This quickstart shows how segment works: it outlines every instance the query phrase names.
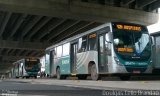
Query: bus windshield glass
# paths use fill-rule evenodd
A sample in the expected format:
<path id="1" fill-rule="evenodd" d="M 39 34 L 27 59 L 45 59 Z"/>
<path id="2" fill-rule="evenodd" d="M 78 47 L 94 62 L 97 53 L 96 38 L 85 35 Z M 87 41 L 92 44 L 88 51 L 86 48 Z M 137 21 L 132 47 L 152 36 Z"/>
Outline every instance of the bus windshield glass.
<path id="1" fill-rule="evenodd" d="M 39 62 L 37 61 L 27 61 L 25 65 L 26 70 L 31 71 L 35 71 L 33 70 L 39 68 Z"/>
<path id="2" fill-rule="evenodd" d="M 122 30 L 116 29 L 118 30 L 114 30 L 113 33 L 114 47 L 115 51 L 122 59 L 126 60 L 130 60 L 130 61 L 134 60 L 145 61 L 149 59 L 151 55 L 151 44 L 148 32 L 146 29 L 146 31 L 144 30 L 139 31 L 129 30 Z"/>

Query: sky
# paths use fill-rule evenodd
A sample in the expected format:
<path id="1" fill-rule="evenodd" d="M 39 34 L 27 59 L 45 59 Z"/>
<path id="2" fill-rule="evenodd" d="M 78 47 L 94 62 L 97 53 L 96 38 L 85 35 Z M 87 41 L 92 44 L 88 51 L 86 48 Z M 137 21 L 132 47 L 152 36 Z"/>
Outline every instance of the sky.
<path id="1" fill-rule="evenodd" d="M 160 7 L 158 11 L 159 13 L 159 21 L 155 24 L 148 26 L 149 33 L 152 33 L 160 31 Z"/>

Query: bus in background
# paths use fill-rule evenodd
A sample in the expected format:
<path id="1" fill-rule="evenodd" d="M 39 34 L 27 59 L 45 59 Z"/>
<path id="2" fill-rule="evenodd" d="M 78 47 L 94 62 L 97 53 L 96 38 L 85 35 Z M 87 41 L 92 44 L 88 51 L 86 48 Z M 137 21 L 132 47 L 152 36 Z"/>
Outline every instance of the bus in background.
<path id="1" fill-rule="evenodd" d="M 22 59 L 17 61 L 13 63 L 14 67 L 14 73 L 15 71 L 14 76 L 16 78 L 23 77 L 21 78 L 27 77 L 25 78 L 33 77 L 37 78 L 37 75 L 40 70 L 40 60 L 36 58 L 24 58 L 26 59 Z"/>
<path id="2" fill-rule="evenodd" d="M 151 39 L 147 29 L 146 26 L 136 24 L 119 22 L 109 22 L 111 23 L 107 23 L 95 28 L 83 33 L 67 39 L 61 42 L 47 48 L 46 51 L 45 59 L 46 65 L 46 71 L 51 77 L 56 76 L 58 80 L 59 79 L 64 79 L 68 76 L 73 75 L 78 77 L 78 79 L 86 79 L 88 75 L 89 77 L 90 75 L 93 80 L 97 80 L 101 78 L 100 77 L 107 75 L 115 75 L 121 77 L 119 78 L 123 80 L 127 80 L 129 79 L 131 75 L 140 74 L 147 74 L 152 72 L 151 49 L 152 44 L 151 43 Z"/>
<path id="3" fill-rule="evenodd" d="M 160 74 L 160 32 L 158 32 L 150 34 L 152 37 L 153 44 L 152 49 L 153 49 L 152 54 L 153 68 L 153 74 L 156 74 L 154 75 L 159 74 Z"/>

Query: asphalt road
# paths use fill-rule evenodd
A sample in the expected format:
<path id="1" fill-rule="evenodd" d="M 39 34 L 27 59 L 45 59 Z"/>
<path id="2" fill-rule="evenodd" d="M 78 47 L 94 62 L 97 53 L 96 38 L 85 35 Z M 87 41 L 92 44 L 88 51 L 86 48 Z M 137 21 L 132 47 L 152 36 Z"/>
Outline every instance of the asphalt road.
<path id="1" fill-rule="evenodd" d="M 83 81 L 75 80 L 62 80 L 44 79 L 8 79 L 4 80 L 0 80 L 0 96 L 160 96 L 160 82 L 159 80 L 155 80 L 151 81 L 152 80 L 138 81 L 113 81 L 113 79 L 111 80 L 103 81 L 99 81 L 81 80 Z"/>
<path id="2" fill-rule="evenodd" d="M 104 91 L 101 90 L 97 90 L 81 88 L 70 87 L 60 86 L 53 85 L 37 84 L 33 84 L 29 82 L 15 81 L 0 81 L 0 96 L 102 96 L 102 92 Z"/>

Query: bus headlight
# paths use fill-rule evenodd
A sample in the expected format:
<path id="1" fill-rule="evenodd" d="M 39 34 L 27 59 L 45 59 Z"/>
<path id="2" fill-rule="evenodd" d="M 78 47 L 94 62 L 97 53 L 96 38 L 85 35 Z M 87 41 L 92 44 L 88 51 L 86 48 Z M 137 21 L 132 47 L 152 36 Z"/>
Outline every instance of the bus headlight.
<path id="1" fill-rule="evenodd" d="M 122 66 L 122 65 L 117 57 L 114 57 L 114 60 L 117 62 L 115 63 L 121 66 Z"/>

